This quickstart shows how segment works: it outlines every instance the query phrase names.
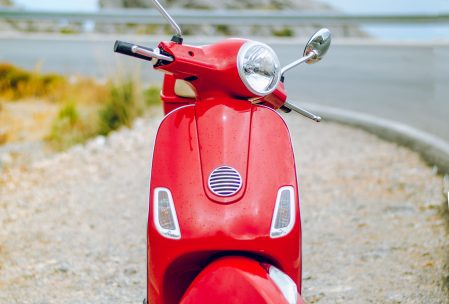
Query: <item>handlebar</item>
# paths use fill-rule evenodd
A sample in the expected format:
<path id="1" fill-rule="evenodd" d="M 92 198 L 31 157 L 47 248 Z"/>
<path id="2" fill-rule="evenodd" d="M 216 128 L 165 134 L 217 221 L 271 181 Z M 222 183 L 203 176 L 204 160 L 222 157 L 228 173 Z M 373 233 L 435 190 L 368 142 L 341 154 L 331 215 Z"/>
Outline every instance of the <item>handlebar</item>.
<path id="1" fill-rule="evenodd" d="M 174 61 L 173 57 L 166 53 L 162 53 L 158 48 L 153 49 L 137 45 L 130 43 L 117 40 L 114 45 L 114 52 L 120 53 L 129 56 L 149 61 L 151 61 L 155 64 L 157 64 L 159 60 L 164 61 L 167 63 Z M 321 117 L 314 114 L 308 111 L 289 102 L 285 102 L 279 109 L 287 113 L 293 110 L 294 111 L 300 114 L 317 122 L 321 122 Z"/>
<path id="2" fill-rule="evenodd" d="M 174 60 L 172 57 L 161 54 L 160 53 L 159 49 L 153 49 L 137 45 L 130 43 L 117 40 L 114 45 L 114 52 L 115 52 L 130 56 L 149 61 L 153 61 L 155 59 L 162 60 L 170 62 Z"/>
<path id="3" fill-rule="evenodd" d="M 134 57 L 145 60 L 152 61 L 153 58 L 145 56 L 135 53 L 132 51 L 132 47 L 136 45 L 134 44 L 117 40 L 114 45 L 114 52 L 120 53 L 125 55 Z M 140 46 L 138 46 L 139 48 L 146 49 L 149 51 L 153 52 L 153 49 Z"/>

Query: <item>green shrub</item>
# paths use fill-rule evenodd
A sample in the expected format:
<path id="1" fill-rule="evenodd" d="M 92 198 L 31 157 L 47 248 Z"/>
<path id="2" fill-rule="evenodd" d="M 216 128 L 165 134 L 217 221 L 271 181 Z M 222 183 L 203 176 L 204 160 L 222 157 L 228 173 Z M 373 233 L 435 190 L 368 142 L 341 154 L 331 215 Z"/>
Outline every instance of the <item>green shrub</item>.
<path id="1" fill-rule="evenodd" d="M 72 126 L 76 124 L 79 120 L 79 114 L 75 104 L 73 103 L 69 103 L 71 104 L 68 104 L 61 109 L 58 115 L 58 119 L 65 120 Z"/>
<path id="2" fill-rule="evenodd" d="M 19 100 L 28 97 L 33 97 L 49 101 L 58 101 L 61 105 L 59 112 L 53 120 L 51 126 L 47 125 L 41 127 L 50 129 L 46 139 L 52 147 L 61 150 L 76 144 L 85 142 L 88 138 L 99 135 L 104 135 L 123 126 L 130 126 L 135 118 L 143 114 L 146 108 L 160 104 L 160 88 L 154 86 L 141 91 L 140 81 L 129 78 L 103 84 L 99 83 L 92 79 L 86 78 L 78 78 L 69 82 L 64 76 L 53 74 L 41 74 L 36 71 L 32 72 L 7 64 L 0 63 L 0 99 L 11 100 Z"/>
<path id="3" fill-rule="evenodd" d="M 232 34 L 231 28 L 229 26 L 225 25 L 216 25 L 215 28 L 216 28 L 216 32 L 223 35 L 227 36 L 231 36 Z"/>
<path id="4" fill-rule="evenodd" d="M 85 113 L 81 113 L 75 103 L 70 103 L 61 107 L 61 108 L 57 116 L 53 121 L 50 133 L 46 138 L 49 142 L 51 146 L 57 150 L 62 150 L 85 141 L 96 134 L 96 123 L 89 114 L 89 110 Z"/>
<path id="5" fill-rule="evenodd" d="M 52 123 L 50 134 L 46 137 L 52 147 L 58 150 L 62 150 L 74 145 L 85 142 L 89 138 L 99 135 L 106 135 L 112 131 L 118 129 L 123 126 L 130 126 L 135 118 L 143 114 L 145 109 L 152 106 L 159 105 L 160 101 L 159 94 L 161 89 L 157 87 L 150 87 L 142 92 L 138 88 L 138 83 L 128 80 L 121 83 L 108 83 L 106 96 L 100 104 L 84 104 L 76 102 L 76 99 L 62 106 L 57 116 Z"/>
<path id="6" fill-rule="evenodd" d="M 149 87 L 149 88 L 143 91 L 143 96 L 145 104 L 148 107 L 156 106 L 160 105 L 161 102 L 160 97 L 160 93 L 161 89 L 158 87 Z"/>
<path id="7" fill-rule="evenodd" d="M 136 84 L 132 81 L 128 80 L 118 84 L 112 84 L 110 87 L 109 96 L 108 100 L 99 113 L 99 119 L 100 123 L 99 130 L 99 134 L 106 135 L 111 131 L 119 128 L 122 126 L 130 126 L 133 120 L 142 113 L 143 109 L 142 107 L 140 94 L 136 88 Z"/>
<path id="8" fill-rule="evenodd" d="M 279 29 L 272 29 L 272 34 L 277 37 L 293 37 L 294 35 L 295 34 L 293 29 L 286 27 Z"/>
<path id="9" fill-rule="evenodd" d="M 62 34 L 66 35 L 79 34 L 79 30 L 72 28 L 61 28 L 59 32 Z"/>

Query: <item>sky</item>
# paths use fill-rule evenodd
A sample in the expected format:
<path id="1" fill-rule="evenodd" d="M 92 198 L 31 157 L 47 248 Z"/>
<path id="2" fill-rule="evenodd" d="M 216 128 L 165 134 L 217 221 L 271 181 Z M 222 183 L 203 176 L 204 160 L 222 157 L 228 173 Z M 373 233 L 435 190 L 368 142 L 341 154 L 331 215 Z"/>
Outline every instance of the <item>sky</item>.
<path id="1" fill-rule="evenodd" d="M 449 0 L 319 0 L 320 2 L 327 3 L 336 8 L 348 13 L 436 13 L 444 11 L 449 13 Z"/>

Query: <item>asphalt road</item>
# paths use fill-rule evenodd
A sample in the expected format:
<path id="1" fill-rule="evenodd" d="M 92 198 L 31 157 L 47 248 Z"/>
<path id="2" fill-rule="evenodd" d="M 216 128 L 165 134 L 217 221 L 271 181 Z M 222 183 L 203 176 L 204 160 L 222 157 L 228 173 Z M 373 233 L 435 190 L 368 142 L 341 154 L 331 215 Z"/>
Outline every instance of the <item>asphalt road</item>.
<path id="1" fill-rule="evenodd" d="M 449 143 L 449 43 L 438 43 L 434 45 L 430 43 L 376 43 L 335 41 L 324 61 L 312 66 L 302 66 L 288 72 L 286 79 L 286 86 L 291 100 L 300 102 L 313 103 L 361 112 L 406 124 L 437 136 Z M 0 61 L 7 61 L 29 69 L 37 66 L 43 71 L 53 71 L 70 75 L 77 74 L 94 76 L 103 79 L 117 75 L 126 76 L 130 72 L 150 83 L 161 83 L 162 75 L 158 72 L 153 72 L 149 63 L 118 55 L 112 52 L 114 39 L 129 40 L 149 46 L 155 46 L 159 40 L 138 38 L 122 37 L 118 36 L 72 37 L 50 37 L 46 36 L 22 37 L 0 37 Z M 267 42 L 275 49 L 282 63 L 286 64 L 298 57 L 302 52 L 304 42 L 277 40 Z M 184 43 L 190 43 L 188 37 Z"/>

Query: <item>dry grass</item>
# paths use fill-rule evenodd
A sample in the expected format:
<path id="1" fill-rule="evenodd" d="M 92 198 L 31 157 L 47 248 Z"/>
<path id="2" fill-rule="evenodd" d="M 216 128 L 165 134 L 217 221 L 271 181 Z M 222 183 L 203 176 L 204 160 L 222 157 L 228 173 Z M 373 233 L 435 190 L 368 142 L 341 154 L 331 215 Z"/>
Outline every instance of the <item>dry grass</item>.
<path id="1" fill-rule="evenodd" d="M 18 101 L 31 98 L 38 99 L 43 99 L 47 101 L 60 103 L 73 102 L 84 104 L 100 103 L 107 98 L 107 89 L 105 85 L 99 84 L 95 81 L 91 79 L 78 77 L 69 82 L 66 78 L 61 75 L 55 74 L 44 74 L 40 73 L 38 68 L 33 71 L 28 71 L 6 63 L 0 63 L 0 98 L 4 100 L 13 101 Z"/>
<path id="2" fill-rule="evenodd" d="M 7 100 L 16 100 L 33 97 L 36 98 L 44 97 L 47 99 L 52 101 L 60 98 L 68 84 L 67 83 L 66 79 L 61 76 L 54 74 L 47 74 L 43 75 L 37 72 L 33 72 L 27 71 L 9 64 L 2 63 L 0 66 L 0 98 Z"/>
<path id="3" fill-rule="evenodd" d="M 2 102 L 2 108 L 0 111 L 0 144 L 4 144 L 8 142 L 33 141 L 37 141 L 46 136 L 47 128 L 51 123 L 58 111 L 59 106 L 53 103 L 37 100 L 28 99 L 20 102 Z"/>
<path id="4" fill-rule="evenodd" d="M 145 109 L 159 103 L 159 88 L 152 88 L 142 90 L 138 78 L 131 79 L 127 77 L 101 84 L 92 79 L 84 78 L 77 78 L 71 81 L 60 75 L 52 74 L 42 74 L 37 71 L 27 71 L 8 64 L 0 64 L 0 144 L 11 142 L 45 139 L 53 148 L 60 150 L 83 142 L 96 135 L 106 135 L 110 132 L 123 126 L 130 126 L 133 120 L 144 113 Z"/>

